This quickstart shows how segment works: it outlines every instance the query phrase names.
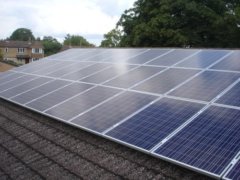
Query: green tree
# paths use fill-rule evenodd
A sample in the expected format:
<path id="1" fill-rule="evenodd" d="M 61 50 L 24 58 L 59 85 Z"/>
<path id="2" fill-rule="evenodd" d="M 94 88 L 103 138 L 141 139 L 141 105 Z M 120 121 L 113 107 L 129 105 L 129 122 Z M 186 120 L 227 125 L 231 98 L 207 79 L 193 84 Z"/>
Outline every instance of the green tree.
<path id="1" fill-rule="evenodd" d="M 84 37 L 77 35 L 73 35 L 67 34 L 63 43 L 64 45 L 73 46 L 89 47 L 94 47 L 94 45 L 88 42 Z"/>
<path id="2" fill-rule="evenodd" d="M 138 0 L 134 3 L 134 7 L 125 11 L 122 15 L 117 25 L 123 29 L 123 35 L 120 44 L 122 46 L 175 46 L 182 47 L 186 46 L 199 47 L 239 47 L 240 43 L 239 39 L 240 35 L 240 30 L 239 26 L 240 22 L 239 14 L 240 2 L 239 0 L 160 0 L 156 1 L 148 0 Z"/>
<path id="3" fill-rule="evenodd" d="M 45 55 L 48 56 L 56 53 L 60 51 L 62 47 L 62 44 L 60 43 L 54 38 L 50 36 L 44 36 L 43 40 L 42 41 L 44 48 Z"/>
<path id="4" fill-rule="evenodd" d="M 114 29 L 112 30 L 106 34 L 104 34 L 104 39 L 101 43 L 100 47 L 118 47 L 121 39 L 121 31 L 117 29 Z"/>
<path id="5" fill-rule="evenodd" d="M 23 41 L 35 40 L 35 37 L 33 35 L 31 30 L 29 29 L 24 28 L 20 28 L 18 29 L 17 29 L 13 32 L 9 38 L 10 40 L 14 40 Z"/>

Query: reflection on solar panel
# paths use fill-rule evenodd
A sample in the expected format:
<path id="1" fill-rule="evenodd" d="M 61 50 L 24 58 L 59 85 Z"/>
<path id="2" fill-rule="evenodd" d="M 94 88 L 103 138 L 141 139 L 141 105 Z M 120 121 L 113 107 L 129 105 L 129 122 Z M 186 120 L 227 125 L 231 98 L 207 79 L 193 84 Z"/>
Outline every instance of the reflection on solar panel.
<path id="1" fill-rule="evenodd" d="M 220 72 L 206 71 L 204 72 L 185 84 L 178 88 L 169 95 L 171 95 L 176 96 L 193 99 L 205 101 L 210 101 L 214 98 L 226 88 L 230 85 L 240 77 L 240 74 L 234 73 L 224 72 Z"/>
<path id="2" fill-rule="evenodd" d="M 240 145 L 240 100 L 239 96 L 240 88 L 240 51 L 236 50 L 172 49 L 99 49 L 72 49 L 50 56 L 39 61 L 22 66 L 0 74 L 0 97 L 25 107 L 56 119 L 102 136 L 117 142 L 145 152 L 157 157 L 216 178 L 239 179 Z"/>

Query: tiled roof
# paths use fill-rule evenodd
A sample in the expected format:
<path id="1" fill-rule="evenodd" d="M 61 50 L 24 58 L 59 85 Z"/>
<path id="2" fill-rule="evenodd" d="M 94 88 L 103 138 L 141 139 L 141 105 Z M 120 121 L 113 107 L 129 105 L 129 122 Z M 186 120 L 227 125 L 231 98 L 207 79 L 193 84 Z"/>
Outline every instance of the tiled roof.
<path id="1" fill-rule="evenodd" d="M 0 47 L 16 48 L 21 48 L 36 47 L 43 48 L 43 46 L 41 42 L 39 41 L 31 41 L 33 42 L 27 41 L 14 41 L 7 40 L 3 41 L 0 41 Z"/>
<path id="2" fill-rule="evenodd" d="M 179 167 L 134 150 L 128 148 L 89 133 L 33 112 L 0 99 L 0 179 L 81 179 L 171 179 L 192 179 L 197 180 L 209 178 L 188 170 Z"/>

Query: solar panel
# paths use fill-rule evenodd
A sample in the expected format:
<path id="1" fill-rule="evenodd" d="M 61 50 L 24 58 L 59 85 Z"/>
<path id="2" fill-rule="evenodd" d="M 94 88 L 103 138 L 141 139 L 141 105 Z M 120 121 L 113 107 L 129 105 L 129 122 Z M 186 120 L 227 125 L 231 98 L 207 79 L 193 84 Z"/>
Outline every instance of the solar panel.
<path id="1" fill-rule="evenodd" d="M 163 55 L 171 50 L 167 49 L 160 49 L 162 50 L 156 49 L 152 49 L 150 50 L 149 50 L 137 56 L 135 56 L 129 59 L 128 61 L 129 63 L 138 64 L 143 64 L 148 62 L 149 61 L 159 57 L 159 56 Z"/>
<path id="2" fill-rule="evenodd" d="M 96 63 L 98 64 L 94 64 L 88 67 L 87 67 L 75 72 L 73 72 L 69 74 L 62 76 L 63 79 L 76 80 L 80 80 L 80 79 L 92 74 L 97 71 L 104 70 L 102 69 L 106 68 L 110 66 L 109 64 L 104 64 Z"/>
<path id="3" fill-rule="evenodd" d="M 190 123 L 181 131 L 176 135 L 170 139 L 155 151 L 156 154 L 190 166 L 196 168 L 209 172 L 219 177 L 223 171 L 235 156 L 240 150 L 240 111 L 238 110 L 220 107 L 211 106 L 194 120 Z"/>
<path id="4" fill-rule="evenodd" d="M 170 53 L 155 59 L 155 60 L 152 61 L 146 64 L 152 65 L 169 66 L 173 65 L 178 62 L 190 56 L 191 55 L 192 55 L 198 51 L 196 50 L 174 50 L 174 51 Z"/>
<path id="5" fill-rule="evenodd" d="M 120 91 L 115 89 L 104 87 L 94 87 L 96 88 L 90 90 L 71 99 L 61 104 L 46 111 L 46 114 L 65 120 L 69 120 L 74 117 L 94 106 L 109 98 L 110 98 L 120 92 Z"/>
<path id="6" fill-rule="evenodd" d="M 60 80 L 54 80 L 56 81 L 52 81 L 39 87 L 34 88 L 29 91 L 27 91 L 19 95 L 14 96 L 11 100 L 21 104 L 25 104 L 42 96 L 46 95 L 46 94 L 51 92 L 57 89 L 67 85 L 71 83 L 66 81 Z"/>
<path id="7" fill-rule="evenodd" d="M 151 49 L 144 48 L 134 49 L 108 49 L 94 48 L 92 49 L 71 49 L 29 64 L 16 68 L 4 73 L 0 73 L 0 97 L 55 119 L 91 132 L 165 160 L 208 175 L 215 178 L 234 179 L 239 176 L 240 136 L 239 132 L 240 108 L 239 90 L 240 86 L 240 50 L 186 49 L 161 49 L 157 48 Z"/>
<path id="8" fill-rule="evenodd" d="M 198 70 L 184 69 L 178 69 L 172 68 L 145 81 L 141 83 L 132 89 L 154 93 L 162 94 L 172 89 L 194 75 L 199 72 Z"/>
<path id="9" fill-rule="evenodd" d="M 219 50 L 215 51 L 209 50 L 205 50 L 207 51 L 202 51 L 184 61 L 179 64 L 176 65 L 179 67 L 183 67 L 200 68 L 205 68 L 209 66 L 215 62 L 219 60 L 225 56 L 229 53 L 231 52 L 229 51 L 221 51 Z"/>
<path id="10" fill-rule="evenodd" d="M 0 92 L 2 92 L 6 90 L 17 86 L 29 81 L 30 80 L 31 80 L 38 77 L 31 75 L 23 75 L 25 76 L 20 76 L 20 77 L 13 80 L 9 81 L 5 83 L 2 83 L 0 86 Z"/>
<path id="11" fill-rule="evenodd" d="M 240 107 L 240 95 L 239 97 L 240 89 L 240 83 L 238 83 L 219 99 L 216 101 L 217 103 L 229 105 L 236 106 Z"/>
<path id="12" fill-rule="evenodd" d="M 52 80 L 51 78 L 40 77 L 35 79 L 34 79 L 22 84 L 22 85 L 17 86 L 6 91 L 4 91 L 1 93 L 0 94 L 1 97 L 7 98 L 11 98 L 12 96 L 16 96 L 16 95 L 24 92 L 34 88 Z"/>
<path id="13" fill-rule="evenodd" d="M 120 65 L 114 65 L 110 67 L 105 70 L 92 75 L 81 80 L 82 81 L 91 83 L 95 83 L 97 84 L 102 83 L 111 79 L 115 77 L 125 73 L 132 69 L 137 67 L 138 66 L 122 64 Z"/>
<path id="14" fill-rule="evenodd" d="M 229 56 L 225 58 L 221 61 L 212 67 L 211 69 L 227 70 L 237 71 L 240 71 L 240 65 L 239 61 L 240 55 L 240 51 L 235 51 L 234 53 Z"/>
<path id="15" fill-rule="evenodd" d="M 92 87 L 92 85 L 80 83 L 75 83 L 71 84 L 58 90 L 51 93 L 27 104 L 25 105 L 28 106 L 39 111 L 44 111 L 70 98 Z"/>
<path id="16" fill-rule="evenodd" d="M 235 179 L 239 179 L 240 175 L 240 160 L 238 160 L 238 161 L 228 174 L 226 176 L 224 179 L 233 179 L 234 180 Z"/>
<path id="17" fill-rule="evenodd" d="M 84 114 L 73 119 L 71 122 L 77 125 L 93 130 L 93 131 L 102 132 L 107 129 L 114 125 L 135 112 L 141 108 L 152 102 L 156 97 L 155 97 L 151 95 L 146 95 L 138 93 L 132 92 L 126 92 L 110 100 L 91 110 Z"/>
<path id="18" fill-rule="evenodd" d="M 66 75 L 66 74 L 81 70 L 82 69 L 83 69 L 93 64 L 92 62 L 80 62 L 72 64 L 70 66 L 62 67 L 64 68 L 57 69 L 53 72 L 48 73 L 47 75 L 53 77 L 60 77 Z"/>
<path id="19" fill-rule="evenodd" d="M 240 74 L 235 73 L 223 72 L 206 71 L 204 72 L 185 84 L 173 91 L 170 95 L 184 98 L 188 98 L 193 99 L 205 101 L 210 101 L 214 98 L 226 88 L 230 85 L 240 77 Z"/>
<path id="20" fill-rule="evenodd" d="M 121 124 L 106 134 L 121 141 L 122 141 L 144 149 L 149 150 L 162 140 L 191 117 L 200 110 L 204 106 L 201 104 L 184 101 L 165 98 L 156 102 L 148 107 L 142 111 Z"/>
<path id="21" fill-rule="evenodd" d="M 104 84 L 107 85 L 122 88 L 129 88 L 137 83 L 138 83 L 155 74 L 163 70 L 165 68 L 157 67 L 142 66 L 118 77 Z"/>

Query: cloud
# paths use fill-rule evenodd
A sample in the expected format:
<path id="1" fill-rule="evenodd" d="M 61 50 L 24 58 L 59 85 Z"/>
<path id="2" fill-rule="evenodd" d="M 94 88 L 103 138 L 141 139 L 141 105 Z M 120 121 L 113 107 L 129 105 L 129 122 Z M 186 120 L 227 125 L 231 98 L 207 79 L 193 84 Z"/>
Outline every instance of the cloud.
<path id="1" fill-rule="evenodd" d="M 34 0 L 36 1 L 28 0 L 12 0 L 10 1 L 0 0 L 1 5 L 0 10 L 0 25 L 1 29 L 0 34 L 0 39 L 9 37 L 14 30 L 21 27 L 25 27 L 31 29 L 36 37 L 40 37 L 50 35 L 62 40 L 67 33 L 83 35 L 84 36 L 94 43 L 99 44 L 104 34 L 114 28 L 124 10 L 130 8 L 135 0 Z"/>

